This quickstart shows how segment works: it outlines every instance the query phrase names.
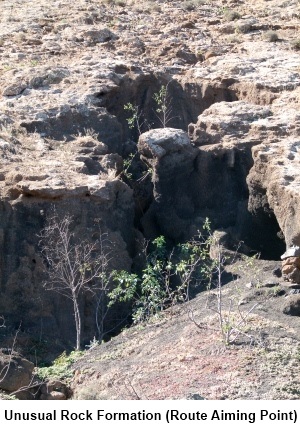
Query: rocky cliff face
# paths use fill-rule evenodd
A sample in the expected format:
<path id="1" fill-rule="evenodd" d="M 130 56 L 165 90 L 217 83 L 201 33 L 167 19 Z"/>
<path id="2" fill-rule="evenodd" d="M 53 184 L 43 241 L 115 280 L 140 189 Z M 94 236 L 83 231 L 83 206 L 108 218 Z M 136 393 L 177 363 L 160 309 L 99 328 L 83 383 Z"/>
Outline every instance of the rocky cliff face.
<path id="1" fill-rule="evenodd" d="M 298 204 L 299 200 L 298 195 L 299 173 L 298 169 L 300 144 L 299 140 L 292 137 L 290 137 L 268 145 L 263 144 L 256 146 L 253 150 L 254 165 L 247 179 L 250 191 L 249 208 L 253 213 L 261 211 L 272 213 L 274 214 L 283 233 L 287 247 L 298 245 L 300 239 L 299 232 Z"/>
<path id="2" fill-rule="evenodd" d="M 200 229 L 206 216 L 210 218 L 214 228 L 227 231 L 234 244 L 243 241 L 247 250 L 278 259 L 286 245 L 300 245 L 300 227 L 298 214 L 299 110 L 300 61 L 293 38 L 298 25 L 298 5 L 292 1 L 286 9 L 275 1 L 250 6 L 247 2 L 231 3 L 230 8 L 238 8 L 239 19 L 230 21 L 221 2 L 147 2 L 143 10 L 134 2 L 63 1 L 49 6 L 43 1 L 33 9 L 30 1 L 24 1 L 21 8 L 16 2 L 5 0 L 1 2 L 0 147 L 0 314 L 4 314 L 10 331 L 21 323 L 25 335 L 37 339 L 55 336 L 63 343 L 72 342 L 74 328 L 71 305 L 64 300 L 43 290 L 43 262 L 39 252 L 38 235 L 53 207 L 62 215 L 69 213 L 74 219 L 74 231 L 77 237 L 95 238 L 100 230 L 107 232 L 114 245 L 112 268 L 130 268 L 138 250 L 136 239 L 149 238 L 162 234 L 174 242 L 189 239 Z M 171 110 L 167 128 L 162 129 L 161 106 L 154 101 L 162 87 L 167 88 L 166 106 Z M 94 331 L 90 303 L 83 301 L 85 339 L 92 339 Z M 135 110 L 135 128 L 128 128 L 129 113 L 123 107 L 129 103 Z M 270 41 L 270 19 L 280 40 Z M 125 175 L 130 153 L 135 154 L 130 166 L 131 178 Z"/>

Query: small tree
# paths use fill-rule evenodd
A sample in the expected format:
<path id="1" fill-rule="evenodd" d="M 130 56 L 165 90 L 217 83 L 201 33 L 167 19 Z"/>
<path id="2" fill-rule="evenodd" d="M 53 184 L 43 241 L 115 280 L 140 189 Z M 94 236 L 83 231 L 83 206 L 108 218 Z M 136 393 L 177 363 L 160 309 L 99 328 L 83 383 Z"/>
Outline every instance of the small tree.
<path id="1" fill-rule="evenodd" d="M 207 218 L 202 228 L 205 233 L 204 248 L 202 248 L 207 258 L 203 259 L 202 268 L 202 272 L 206 274 L 207 284 L 207 290 L 211 299 L 211 303 L 207 304 L 207 308 L 214 312 L 217 316 L 219 329 L 223 341 L 225 345 L 234 344 L 238 338 L 243 336 L 249 338 L 252 342 L 254 339 L 252 335 L 248 335 L 244 329 L 247 325 L 249 315 L 252 313 L 259 303 L 256 303 L 243 312 L 234 293 L 225 298 L 223 290 L 223 276 L 226 271 L 226 265 L 235 263 L 239 258 L 239 263 L 235 268 L 242 272 L 248 271 L 258 257 L 258 255 L 254 255 L 253 257 L 241 256 L 238 257 L 239 244 L 236 251 L 229 256 L 224 255 L 224 250 L 211 229 L 210 222 Z M 196 322 L 193 310 L 189 307 L 189 316 L 198 328 L 202 327 L 201 323 Z M 255 279 L 256 286 L 259 287 L 259 281 Z M 211 251 L 213 246 L 213 254 Z"/>
<path id="2" fill-rule="evenodd" d="M 103 235 L 100 234 L 100 239 L 93 242 L 82 239 L 76 240 L 72 227 L 72 217 L 66 214 L 61 220 L 56 213 L 48 218 L 47 225 L 41 232 L 39 236 L 40 240 L 41 251 L 45 261 L 45 271 L 47 275 L 47 279 L 44 284 L 45 288 L 56 292 L 61 295 L 66 297 L 72 301 L 74 310 L 74 317 L 76 329 L 76 349 L 79 350 L 81 346 L 82 334 L 82 318 L 79 304 L 80 300 L 80 296 L 87 292 L 95 293 L 100 291 L 99 298 L 108 288 L 109 279 L 106 275 L 108 263 L 108 254 L 103 247 Z M 97 309 L 100 305 L 98 302 Z"/>
<path id="3" fill-rule="evenodd" d="M 160 89 L 157 93 L 154 93 L 153 98 L 156 103 L 157 106 L 155 111 L 158 118 L 163 128 L 166 128 L 169 122 L 174 118 L 172 115 L 172 99 L 169 95 L 168 89 L 169 83 L 166 86 L 162 85 Z"/>

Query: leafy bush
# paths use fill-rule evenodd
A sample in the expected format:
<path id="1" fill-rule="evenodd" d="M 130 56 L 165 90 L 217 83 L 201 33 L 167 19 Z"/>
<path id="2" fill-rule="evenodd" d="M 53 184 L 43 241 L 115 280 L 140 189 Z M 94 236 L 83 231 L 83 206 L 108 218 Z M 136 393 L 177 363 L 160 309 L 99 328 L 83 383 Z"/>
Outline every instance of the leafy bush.
<path id="1" fill-rule="evenodd" d="M 202 233 L 197 240 L 188 242 L 181 244 L 170 250 L 167 246 L 165 238 L 161 236 L 155 239 L 151 244 L 152 248 L 151 252 L 146 252 L 146 267 L 142 272 L 141 276 L 123 271 L 114 272 L 114 279 L 116 286 L 109 294 L 110 300 L 110 306 L 117 302 L 132 302 L 133 312 L 132 316 L 134 323 L 138 323 L 146 321 L 155 316 L 158 316 L 161 311 L 171 307 L 178 303 L 182 303 L 188 300 L 190 295 L 190 289 L 209 279 L 211 271 L 211 261 L 209 258 L 209 243 Z M 205 228 L 208 228 L 208 220 Z"/>
<path id="2" fill-rule="evenodd" d="M 132 129 L 137 125 L 138 128 L 140 128 L 139 125 L 139 111 L 138 107 L 133 105 L 132 103 L 128 102 L 128 103 L 124 105 L 124 110 L 128 112 L 131 116 L 127 118 L 127 122 L 130 129 Z"/>
<path id="3" fill-rule="evenodd" d="M 150 125 L 146 119 L 144 119 L 144 115 L 142 110 L 137 106 L 129 102 L 124 105 L 124 109 L 128 114 L 129 115 L 126 120 L 128 125 L 130 129 L 137 130 L 139 136 L 140 135 L 146 130 L 148 130 L 151 128 Z"/>

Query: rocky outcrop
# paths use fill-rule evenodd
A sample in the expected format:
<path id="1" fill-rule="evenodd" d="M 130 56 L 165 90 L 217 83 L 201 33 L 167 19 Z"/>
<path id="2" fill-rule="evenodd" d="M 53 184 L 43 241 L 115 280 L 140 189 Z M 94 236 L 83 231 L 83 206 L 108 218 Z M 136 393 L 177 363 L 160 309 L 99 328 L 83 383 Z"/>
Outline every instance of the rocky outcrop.
<path id="1" fill-rule="evenodd" d="M 66 400 L 70 397 L 71 393 L 71 392 L 66 383 L 62 382 L 63 381 L 52 379 L 54 380 L 48 381 L 48 382 L 41 385 L 39 391 L 39 399 L 42 400 Z"/>
<path id="2" fill-rule="evenodd" d="M 77 240 L 83 237 L 92 242 L 96 241 L 101 233 L 107 234 L 107 239 L 111 244 L 110 269 L 130 269 L 135 245 L 133 192 L 119 177 L 122 168 L 122 158 L 117 154 L 106 154 L 108 147 L 95 136 L 81 136 L 71 142 L 63 142 L 49 141 L 37 134 L 35 139 L 28 135 L 23 136 L 22 143 L 16 144 L 10 143 L 16 151 L 5 150 L 2 154 L 1 174 L 0 233 L 0 294 L 1 298 L 0 313 L 5 315 L 7 330 L 12 332 L 14 326 L 21 324 L 21 329 L 27 340 L 27 348 L 31 351 L 31 343 L 40 336 L 44 339 L 57 339 L 58 349 L 60 342 L 64 344 L 74 338 L 74 328 L 72 303 L 65 298 L 46 291 L 42 286 L 45 278 L 44 267 L 40 251 L 38 235 L 54 208 L 61 219 L 67 213 L 73 220 L 72 229 Z M 84 337 L 87 343 L 95 336 L 95 304 L 92 298 L 82 297 L 81 302 L 85 330 Z"/>
<path id="3" fill-rule="evenodd" d="M 141 221 L 146 235 L 153 238 L 162 233 L 172 240 L 178 241 L 182 240 L 186 237 L 187 229 L 192 220 L 195 216 L 195 208 L 190 193 L 191 180 L 194 168 L 194 161 L 197 155 L 196 149 L 192 146 L 188 137 L 184 131 L 170 128 L 152 130 L 141 135 L 139 140 L 138 147 L 142 160 L 147 164 L 150 169 L 154 186 L 153 195 L 153 202 Z"/>
<path id="4" fill-rule="evenodd" d="M 299 228 L 297 220 L 297 188 L 294 187 L 297 173 L 297 140 L 287 137 L 298 133 L 297 113 L 292 109 L 283 115 L 275 104 L 273 109 L 240 101 L 215 103 L 200 115 L 196 124 L 190 124 L 189 129 L 190 142 L 185 134 L 174 129 L 152 130 L 140 136 L 138 147 L 142 159 L 151 170 L 154 188 L 153 195 L 153 202 L 143 218 L 142 222 L 146 235 L 154 236 L 162 232 L 175 241 L 196 233 L 206 216 L 212 219 L 215 227 L 230 230 L 237 240 L 243 240 L 251 248 L 264 253 L 268 247 L 272 249 L 270 257 L 279 257 L 283 250 L 282 237 L 289 244 L 296 244 Z M 295 119 L 293 128 L 289 130 L 289 120 Z"/>
<path id="5" fill-rule="evenodd" d="M 236 214 L 236 219 L 231 221 L 231 225 L 236 224 L 240 236 L 254 248 L 263 251 L 264 245 L 260 248 L 252 237 L 255 230 L 255 237 L 259 231 L 261 245 L 272 239 L 272 247 L 278 259 L 283 250 L 279 239 L 285 238 L 287 246 L 297 245 L 299 240 L 299 231 L 297 199 L 298 191 L 297 183 L 298 173 L 297 169 L 298 159 L 297 151 L 298 141 L 296 137 L 299 132 L 299 122 L 298 115 L 293 103 L 285 111 L 281 111 L 281 101 L 272 104 L 272 108 L 262 107 L 243 102 L 221 103 L 215 104 L 200 115 L 197 123 L 189 126 L 189 133 L 192 140 L 204 153 L 216 153 L 222 150 L 225 158 L 217 170 L 222 173 L 218 191 L 223 190 L 223 195 L 227 197 L 230 186 L 238 180 L 243 181 L 244 199 L 240 196 L 235 202 L 230 203 Z M 226 177 L 225 168 L 225 160 L 233 173 L 238 167 L 240 171 L 235 181 L 233 177 L 229 184 L 224 181 Z M 217 180 L 210 177 L 210 192 L 211 194 Z M 222 200 L 221 196 L 213 200 Z M 242 204 L 243 199 L 248 208 Z M 196 188 L 201 190 L 201 184 Z M 227 201 L 223 201 L 224 208 Z M 209 177 L 206 173 L 205 178 Z"/>
<path id="6" fill-rule="evenodd" d="M 241 139 L 240 133 L 247 133 L 256 114 L 256 110 L 243 102 L 229 103 L 222 103 L 215 105 L 200 115 L 196 125 L 190 125 L 190 135 L 192 139 L 192 143 L 183 131 L 171 129 L 151 130 L 140 137 L 138 147 L 142 160 L 151 168 L 153 187 L 153 202 L 142 219 L 143 230 L 146 236 L 154 237 L 162 233 L 174 241 L 186 240 L 196 234 L 202 227 L 206 216 L 212 221 L 214 228 L 236 228 L 236 237 L 238 237 L 237 229 L 245 222 L 248 193 L 246 182 L 246 177 L 252 165 L 251 148 L 257 142 L 250 138 Z M 239 133 L 224 137 L 224 132 L 218 132 L 218 138 L 215 134 L 215 130 L 231 123 L 226 116 L 228 111 L 236 118 L 232 129 L 240 129 Z M 193 140 L 194 135 L 200 136 L 200 128 L 206 129 L 202 144 Z M 264 115 L 268 112 L 265 108 L 257 108 Z M 240 107 L 245 110 L 245 118 L 239 112 Z M 207 145 L 207 141 L 213 141 L 213 144 Z M 233 229 L 229 234 L 234 234 Z M 211 132 L 209 126 L 211 120 Z"/>
<path id="7" fill-rule="evenodd" d="M 228 141 L 232 140 L 234 144 L 239 140 L 243 140 L 246 134 L 248 134 L 254 122 L 256 122 L 260 119 L 266 118 L 272 115 L 270 107 L 263 107 L 239 101 L 229 103 L 227 102 L 222 102 L 214 104 L 200 115 L 196 124 L 189 124 L 189 135 L 192 141 L 198 146 L 208 144 L 212 144 L 221 143 L 223 140 Z M 234 158 L 231 163 L 234 164 Z"/>

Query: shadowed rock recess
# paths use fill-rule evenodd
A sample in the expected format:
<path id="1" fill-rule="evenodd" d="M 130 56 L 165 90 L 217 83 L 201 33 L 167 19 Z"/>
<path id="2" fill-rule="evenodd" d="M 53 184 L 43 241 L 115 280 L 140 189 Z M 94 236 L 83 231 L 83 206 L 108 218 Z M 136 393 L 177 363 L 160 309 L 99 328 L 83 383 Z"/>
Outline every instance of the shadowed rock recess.
<path id="1" fill-rule="evenodd" d="M 134 1 L 114 2 L 95 0 L 73 2 L 66 0 L 49 5 L 43 1 L 33 7 L 31 1 L 1 0 L 0 9 L 0 310 L 6 325 L 0 329 L 0 337 L 3 347 L 9 347 L 18 329 L 17 349 L 31 359 L 53 358 L 59 352 L 72 349 L 76 340 L 72 302 L 42 287 L 46 279 L 39 235 L 53 211 L 60 217 L 71 215 L 74 238 L 95 241 L 104 232 L 110 242 L 109 269 L 142 269 L 140 254 L 142 241 L 164 235 L 170 245 L 193 239 L 207 218 L 211 221 L 212 228 L 229 237 L 227 246 L 233 250 L 241 243 L 240 250 L 250 255 L 257 253 L 265 260 L 278 260 L 287 249 L 300 246 L 300 112 L 300 60 L 294 35 L 299 28 L 299 4 L 290 0 L 286 9 L 279 1 L 261 2 L 229 2 L 147 1 L 141 5 Z M 84 345 L 97 335 L 94 298 L 88 294 L 80 298 Z M 126 312 L 119 308 L 119 315 L 110 315 L 107 327 L 114 335 L 120 330 L 122 318 L 126 323 Z M 225 5 L 239 12 L 237 20 L 229 20 Z M 276 42 L 268 40 L 266 33 L 275 29 L 279 36 Z M 297 299 L 296 303 L 291 314 L 299 315 Z M 293 302 L 283 309 L 288 314 Z M 157 98 L 166 89 L 164 100 Z"/>

